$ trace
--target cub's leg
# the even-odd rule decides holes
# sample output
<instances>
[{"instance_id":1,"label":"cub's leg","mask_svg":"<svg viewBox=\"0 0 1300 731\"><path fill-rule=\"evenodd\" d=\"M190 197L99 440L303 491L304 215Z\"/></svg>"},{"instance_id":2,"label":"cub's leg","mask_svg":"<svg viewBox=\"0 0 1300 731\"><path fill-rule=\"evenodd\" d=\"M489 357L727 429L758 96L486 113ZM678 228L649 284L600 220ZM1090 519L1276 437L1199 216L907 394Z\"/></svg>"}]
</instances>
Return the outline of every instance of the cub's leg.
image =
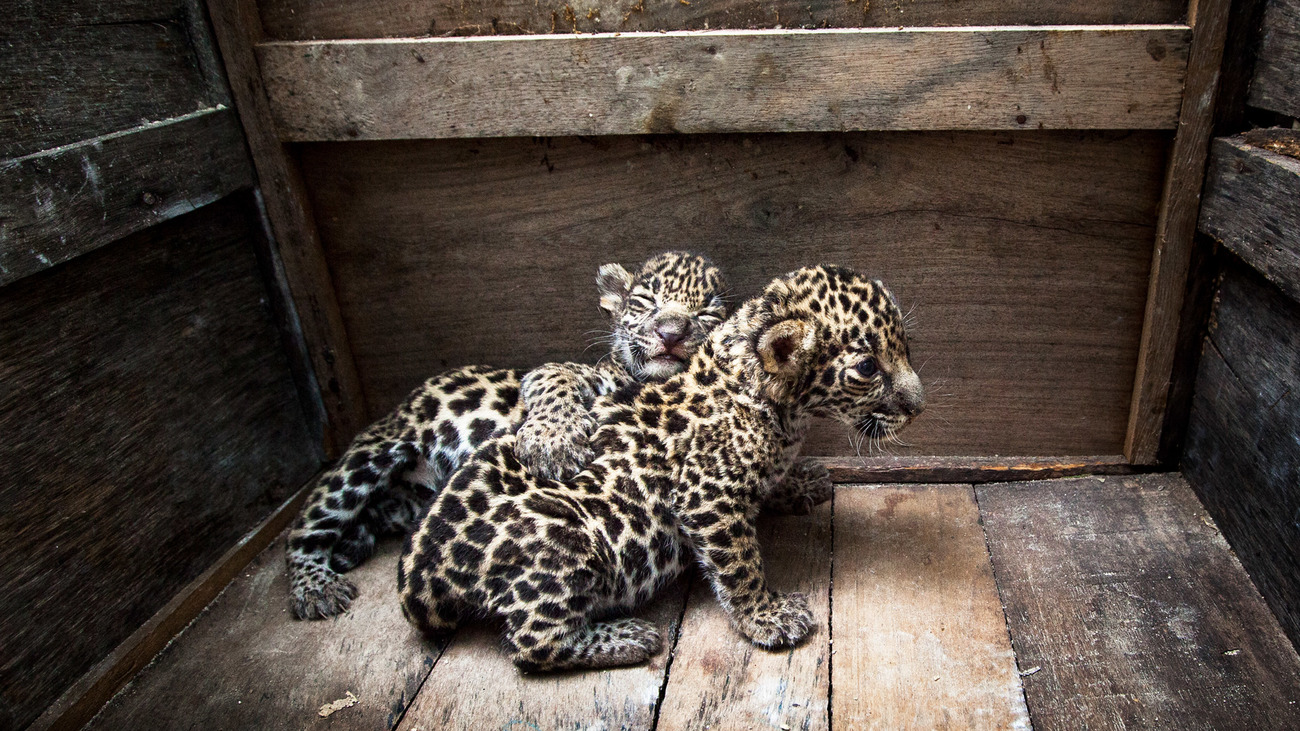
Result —
<instances>
[{"instance_id":1,"label":"cub's leg","mask_svg":"<svg viewBox=\"0 0 1300 731\"><path fill-rule=\"evenodd\" d=\"M517 667L524 672L549 671L580 668L604 668L631 665L646 661L661 650L662 642L659 632L653 624L639 619L627 618L592 623L584 613L556 611L549 605L535 614L524 610L513 611L507 618L506 644Z\"/></svg>"},{"instance_id":2,"label":"cub's leg","mask_svg":"<svg viewBox=\"0 0 1300 731\"><path fill-rule=\"evenodd\" d=\"M339 573L347 573L362 563L373 554L376 544L376 536L366 521L362 520L352 524L346 528L333 549L330 560L330 568Z\"/></svg>"},{"instance_id":3,"label":"cub's leg","mask_svg":"<svg viewBox=\"0 0 1300 731\"><path fill-rule=\"evenodd\" d=\"M833 483L828 469L823 465L811 459L804 459L796 463L789 471L784 479L772 491L763 502L762 509L770 513L794 515L805 515L810 513L815 506L830 500L833 490Z\"/></svg>"}]
</instances>

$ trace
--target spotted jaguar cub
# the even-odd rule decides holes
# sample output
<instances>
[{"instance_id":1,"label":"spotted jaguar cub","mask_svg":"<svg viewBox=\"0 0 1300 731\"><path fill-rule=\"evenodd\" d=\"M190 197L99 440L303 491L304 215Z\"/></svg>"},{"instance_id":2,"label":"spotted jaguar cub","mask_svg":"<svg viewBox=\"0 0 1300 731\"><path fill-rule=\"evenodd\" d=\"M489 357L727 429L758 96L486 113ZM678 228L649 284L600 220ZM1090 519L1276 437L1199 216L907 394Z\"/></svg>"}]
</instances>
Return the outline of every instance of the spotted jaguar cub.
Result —
<instances>
[{"instance_id":1,"label":"spotted jaguar cub","mask_svg":"<svg viewBox=\"0 0 1300 731\"><path fill-rule=\"evenodd\" d=\"M596 396L648 380L661 380L680 371L709 331L723 321L726 285L720 272L706 257L680 252L667 252L647 260L634 276L616 263L602 266L596 275L601 307L612 318L611 355L595 366L574 363L548 364L530 372L474 367L460 368L429 379L392 412L359 435L334 467L322 476L289 535L287 549L292 611L296 618L325 618L344 612L358 593L354 585L339 576L370 557L378 536L407 533L453 471L491 435L518 431L513 441L527 469L544 477L573 476L589 458L588 438L596 426L588 410Z\"/></svg>"},{"instance_id":2,"label":"spotted jaguar cub","mask_svg":"<svg viewBox=\"0 0 1300 731\"><path fill-rule=\"evenodd\" d=\"M804 595L774 593L766 583L754 522L761 508L803 512L831 497L829 474L796 458L812 417L831 417L877 437L895 433L924 409L924 393L910 363L903 318L885 286L842 267L804 268L776 280L711 334L682 373L639 389L623 389L596 401L595 459L576 477L564 483L529 475L516 457L517 437L508 434L487 442L453 476L406 544L398 572L404 615L426 634L436 635L454 628L461 619L495 613L506 618L506 646L522 671L607 667L641 662L660 650L660 637L654 625L632 618L597 619L641 604L693 559L700 564L737 630L763 648L794 646L812 631L815 623Z\"/></svg>"}]
</instances>

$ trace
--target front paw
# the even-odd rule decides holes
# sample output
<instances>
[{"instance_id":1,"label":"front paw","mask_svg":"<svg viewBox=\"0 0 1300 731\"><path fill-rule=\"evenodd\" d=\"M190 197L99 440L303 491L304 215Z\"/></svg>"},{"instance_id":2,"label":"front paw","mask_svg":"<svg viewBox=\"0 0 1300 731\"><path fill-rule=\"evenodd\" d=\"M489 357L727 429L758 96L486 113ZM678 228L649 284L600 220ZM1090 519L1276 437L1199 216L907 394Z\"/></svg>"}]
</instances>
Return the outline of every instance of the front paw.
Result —
<instances>
[{"instance_id":1,"label":"front paw","mask_svg":"<svg viewBox=\"0 0 1300 731\"><path fill-rule=\"evenodd\" d=\"M739 628L753 643L767 649L780 649L794 646L810 635L816 626L807 598L803 593L772 594L764 605L755 610L738 622Z\"/></svg>"},{"instance_id":2,"label":"front paw","mask_svg":"<svg viewBox=\"0 0 1300 731\"><path fill-rule=\"evenodd\" d=\"M326 569L321 571L299 586L294 587L291 594L291 608L293 616L298 619L324 619L339 615L347 611L359 591L354 585L331 570Z\"/></svg>"},{"instance_id":3,"label":"front paw","mask_svg":"<svg viewBox=\"0 0 1300 731\"><path fill-rule=\"evenodd\" d=\"M814 507L830 500L834 490L831 475L827 467L819 462L811 460L804 460L795 465L787 479L796 479L801 486L800 499L796 501L793 514L802 515L810 513Z\"/></svg>"},{"instance_id":4,"label":"front paw","mask_svg":"<svg viewBox=\"0 0 1300 731\"><path fill-rule=\"evenodd\" d=\"M538 420L531 420L524 423L517 432L515 450L517 458L532 475L557 480L564 480L572 477L582 470L592 457L587 438L590 429L566 429L557 424Z\"/></svg>"}]
</instances>

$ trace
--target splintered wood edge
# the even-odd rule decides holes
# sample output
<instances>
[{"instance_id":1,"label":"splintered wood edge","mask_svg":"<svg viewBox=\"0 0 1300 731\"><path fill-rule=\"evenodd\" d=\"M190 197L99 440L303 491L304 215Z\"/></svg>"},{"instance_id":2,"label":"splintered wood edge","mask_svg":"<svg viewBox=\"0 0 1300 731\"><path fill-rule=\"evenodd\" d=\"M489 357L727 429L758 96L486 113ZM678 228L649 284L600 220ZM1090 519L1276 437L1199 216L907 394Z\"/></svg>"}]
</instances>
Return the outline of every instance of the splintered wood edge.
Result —
<instances>
[{"instance_id":1,"label":"splintered wood edge","mask_svg":"<svg viewBox=\"0 0 1300 731\"><path fill-rule=\"evenodd\" d=\"M111 653L93 667L67 690L29 727L28 731L77 729L89 722L105 704L202 612L253 559L270 545L298 513L319 476L319 472L268 517L233 546L205 572L191 582Z\"/></svg>"},{"instance_id":2,"label":"splintered wood edge","mask_svg":"<svg viewBox=\"0 0 1300 731\"><path fill-rule=\"evenodd\" d=\"M890 457L886 458L812 457L830 471L832 480L837 483L961 483L974 484L998 482L1012 482L1089 475L1132 474L1143 470L1130 464L1122 455L1068 457Z\"/></svg>"},{"instance_id":3,"label":"splintered wood edge","mask_svg":"<svg viewBox=\"0 0 1300 731\"><path fill-rule=\"evenodd\" d=\"M289 142L309 141L683 133L973 129L1170 129L1176 126L1189 50L1188 25L1101 25L717 31L263 42L256 49L279 136Z\"/></svg>"}]
</instances>

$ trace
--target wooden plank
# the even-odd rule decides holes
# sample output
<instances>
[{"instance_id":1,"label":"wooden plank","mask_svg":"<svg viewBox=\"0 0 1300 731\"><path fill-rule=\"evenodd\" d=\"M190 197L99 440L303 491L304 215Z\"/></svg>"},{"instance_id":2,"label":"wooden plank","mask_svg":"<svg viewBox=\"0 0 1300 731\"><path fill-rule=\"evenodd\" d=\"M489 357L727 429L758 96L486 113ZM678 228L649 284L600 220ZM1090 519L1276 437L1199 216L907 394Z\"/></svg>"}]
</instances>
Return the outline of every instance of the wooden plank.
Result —
<instances>
[{"instance_id":1,"label":"wooden plank","mask_svg":"<svg viewBox=\"0 0 1300 731\"><path fill-rule=\"evenodd\" d=\"M310 487L316 482L315 477L233 546L206 571L189 584L116 649L75 683L29 727L27 731L38 731L81 728L128 682L156 657L158 653L193 621L289 524L302 508Z\"/></svg>"},{"instance_id":2,"label":"wooden plank","mask_svg":"<svg viewBox=\"0 0 1300 731\"><path fill-rule=\"evenodd\" d=\"M1129 423L1123 452L1135 464L1154 464L1158 456L1168 398L1183 301L1210 136L1214 124L1213 113L1231 0L1196 0L1189 11L1194 29L1176 135L1169 157L1157 227L1139 357L1133 386Z\"/></svg>"},{"instance_id":3,"label":"wooden plank","mask_svg":"<svg viewBox=\"0 0 1300 731\"><path fill-rule=\"evenodd\" d=\"M1300 0L1268 0L1264 15L1261 37L1249 97L1250 104L1294 117L1300 117L1300 80L1295 71L1300 67Z\"/></svg>"},{"instance_id":4,"label":"wooden plank","mask_svg":"<svg viewBox=\"0 0 1300 731\"><path fill-rule=\"evenodd\" d=\"M519 368L582 356L591 336L606 325L595 305L594 272L611 259L629 266L665 249L688 247L709 255L725 270L739 301L778 274L817 260L853 266L884 279L914 318L912 354L928 390L928 410L902 437L915 447L889 446L897 455L1104 455L1122 452L1167 135L1162 133L1028 132L733 136L309 144L301 152L325 246L374 419L387 412L430 373L472 362ZM855 456L846 431L828 423L812 438L809 455Z\"/></svg>"},{"instance_id":5,"label":"wooden plank","mask_svg":"<svg viewBox=\"0 0 1300 731\"><path fill-rule=\"evenodd\" d=\"M819 627L814 635L798 647L781 652L769 652L756 647L732 628L726 613L719 605L706 581L696 581L687 605L656 725L659 729L709 729L719 731L765 728L829 729L829 714L831 628L830 601L832 513L829 502L806 516L763 517L758 526L768 584L778 592L798 591L807 595Z\"/></svg>"},{"instance_id":6,"label":"wooden plank","mask_svg":"<svg viewBox=\"0 0 1300 731\"><path fill-rule=\"evenodd\" d=\"M68 686L109 653L306 480L319 465L319 455L309 440L279 337L266 310L264 290L253 251L247 211L228 199L175 219L0 290L0 480L0 536L0 644L6 648L0 666L3 725L24 727Z\"/></svg>"},{"instance_id":7,"label":"wooden plank","mask_svg":"<svg viewBox=\"0 0 1300 731\"><path fill-rule=\"evenodd\" d=\"M1005 482L1055 478L1088 474L1127 474L1135 470L1122 455L1063 457L986 457L970 456L948 457L825 457L817 458L830 472L833 480L838 483L972 483Z\"/></svg>"},{"instance_id":8,"label":"wooden plank","mask_svg":"<svg viewBox=\"0 0 1300 731\"><path fill-rule=\"evenodd\" d=\"M328 420L322 427L327 455L343 453L353 436L367 425L365 401L331 279L297 163L291 159L275 135L260 70L252 46L262 35L253 0L208 0L208 10L243 126L288 287L295 305L317 385Z\"/></svg>"},{"instance_id":9,"label":"wooden plank","mask_svg":"<svg viewBox=\"0 0 1300 731\"><path fill-rule=\"evenodd\" d=\"M222 106L6 161L0 162L0 286L82 254L140 230L211 203L252 182L252 174L235 111Z\"/></svg>"},{"instance_id":10,"label":"wooden plank","mask_svg":"<svg viewBox=\"0 0 1300 731\"><path fill-rule=\"evenodd\" d=\"M349 612L330 622L295 621L289 617L287 579L284 569L284 541L280 538L254 560L245 572L199 618L95 718L90 729L160 728L203 731L255 729L391 729L400 719L438 657L440 648L424 642L400 614L394 578L401 547L397 541L383 542L375 556L348 576L361 589ZM350 691L358 702L327 717L319 716L321 706L346 697Z\"/></svg>"},{"instance_id":11,"label":"wooden plank","mask_svg":"<svg viewBox=\"0 0 1300 731\"><path fill-rule=\"evenodd\" d=\"M946 728L989 729L1030 728L1014 654L1007 633L972 489L964 485L930 485L913 487L837 488L835 496L834 635L832 716L836 729Z\"/></svg>"},{"instance_id":12,"label":"wooden plank","mask_svg":"<svg viewBox=\"0 0 1300 731\"><path fill-rule=\"evenodd\" d=\"M1241 267L1230 270L1223 280L1198 376L1198 388L1189 425L1183 462L1185 473L1213 515L1294 643L1300 646L1300 542L1296 542L1296 519L1300 512L1300 451L1295 442L1300 427L1300 307L1258 276Z\"/></svg>"},{"instance_id":13,"label":"wooden plank","mask_svg":"<svg viewBox=\"0 0 1300 731\"><path fill-rule=\"evenodd\" d=\"M656 624L665 638L665 650L643 665L596 672L578 672L524 675L518 672L502 649L500 623L472 623L461 626L398 725L398 731L478 731L482 729L549 729L652 728L671 651L684 606L686 587L683 580L662 591L658 599L633 614Z\"/></svg>"},{"instance_id":14,"label":"wooden plank","mask_svg":"<svg viewBox=\"0 0 1300 731\"><path fill-rule=\"evenodd\" d=\"M354 38L487 35L543 33L661 31L727 29L857 27L1107 24L1179 23L1185 15L1186 3L1175 0L1055 0L1046 3L1029 0L965 0L958 5L942 0L910 0L904 3L819 0L758 2L754 0L718 0L707 3L644 3L631 0L591 0L580 5L558 2L544 3L533 0L494 0L490 2L430 4L413 0L265 0L258 5L268 35L278 40L309 40Z\"/></svg>"},{"instance_id":15,"label":"wooden plank","mask_svg":"<svg viewBox=\"0 0 1300 731\"><path fill-rule=\"evenodd\" d=\"M1205 199L1200 214L1199 229L1213 236L1294 299L1300 300L1300 159L1252 146L1241 138L1215 139L1207 175ZM1295 132L1296 149L1300 151L1300 132Z\"/></svg>"},{"instance_id":16,"label":"wooden plank","mask_svg":"<svg viewBox=\"0 0 1300 731\"><path fill-rule=\"evenodd\" d=\"M1296 728L1300 723L1300 661L1235 557L1182 478L1176 475L1145 475L978 487L978 497L999 586L1024 680L1026 697L1035 729L1218 728Z\"/></svg>"},{"instance_id":17,"label":"wooden plank","mask_svg":"<svg viewBox=\"0 0 1300 731\"><path fill-rule=\"evenodd\" d=\"M193 48L195 34L202 35L201 29L194 28L184 0L134 0L106 7L80 0L52 10L45 3L5 0L0 7L6 22L5 53L0 59L0 131L0 160L15 158L138 126L141 122L169 119L230 102L223 88L213 86Z\"/></svg>"},{"instance_id":18,"label":"wooden plank","mask_svg":"<svg viewBox=\"0 0 1300 731\"><path fill-rule=\"evenodd\" d=\"M259 57L278 133L290 141L682 133L943 129L1168 129L1176 124L1190 35L1186 26L914 28L645 33L479 38L272 42L259 45Z\"/></svg>"}]
</instances>

